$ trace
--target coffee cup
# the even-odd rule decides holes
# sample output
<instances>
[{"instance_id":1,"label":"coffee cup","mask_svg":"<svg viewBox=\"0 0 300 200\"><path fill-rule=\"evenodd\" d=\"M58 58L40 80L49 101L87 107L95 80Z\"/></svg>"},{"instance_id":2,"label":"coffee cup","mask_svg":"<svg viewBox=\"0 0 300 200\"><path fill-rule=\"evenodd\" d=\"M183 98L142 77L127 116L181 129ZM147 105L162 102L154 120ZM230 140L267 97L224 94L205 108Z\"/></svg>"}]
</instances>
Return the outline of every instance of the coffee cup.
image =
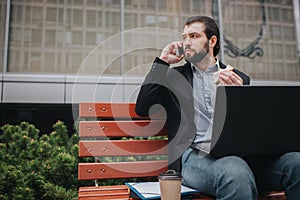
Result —
<instances>
[{"instance_id":1,"label":"coffee cup","mask_svg":"<svg viewBox=\"0 0 300 200\"><path fill-rule=\"evenodd\" d=\"M173 170L169 170L165 172L160 174L159 175L158 180L159 178L161 196L161 200L180 200L181 196L181 188L182 178L181 174Z\"/></svg>"}]
</instances>

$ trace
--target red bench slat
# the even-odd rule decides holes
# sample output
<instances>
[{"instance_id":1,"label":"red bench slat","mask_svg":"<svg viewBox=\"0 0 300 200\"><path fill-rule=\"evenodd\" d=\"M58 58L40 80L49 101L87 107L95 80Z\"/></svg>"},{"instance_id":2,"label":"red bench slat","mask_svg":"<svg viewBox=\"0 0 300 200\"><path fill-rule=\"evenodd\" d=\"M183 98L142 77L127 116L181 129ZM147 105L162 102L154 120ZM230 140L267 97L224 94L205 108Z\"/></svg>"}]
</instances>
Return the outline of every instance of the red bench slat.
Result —
<instances>
[{"instance_id":1,"label":"red bench slat","mask_svg":"<svg viewBox=\"0 0 300 200\"><path fill-rule=\"evenodd\" d=\"M100 156L127 156L148 155L167 155L167 140L115 140L117 141L111 140L105 140L101 141L80 141L79 146L79 157Z\"/></svg>"},{"instance_id":2,"label":"red bench slat","mask_svg":"<svg viewBox=\"0 0 300 200\"><path fill-rule=\"evenodd\" d=\"M168 163L165 159L161 161L150 161L128 162L124 162L102 163L80 163L78 167L78 179L81 180L105 179L120 178L132 178L157 176L160 173L167 170Z\"/></svg>"},{"instance_id":3,"label":"red bench slat","mask_svg":"<svg viewBox=\"0 0 300 200\"><path fill-rule=\"evenodd\" d=\"M79 124L79 135L82 139L82 137L121 137L136 136L147 137L155 135L168 135L165 126L164 128L165 121L161 120L139 120L137 121L81 121Z\"/></svg>"}]
</instances>

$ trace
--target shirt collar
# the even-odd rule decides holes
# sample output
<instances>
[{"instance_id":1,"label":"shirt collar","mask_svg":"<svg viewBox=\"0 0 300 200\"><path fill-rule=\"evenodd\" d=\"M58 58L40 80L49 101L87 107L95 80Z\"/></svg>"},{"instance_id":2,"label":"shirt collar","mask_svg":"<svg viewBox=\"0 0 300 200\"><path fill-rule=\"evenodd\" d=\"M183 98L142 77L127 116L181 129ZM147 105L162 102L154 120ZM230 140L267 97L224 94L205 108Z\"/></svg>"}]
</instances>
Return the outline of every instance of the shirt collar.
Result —
<instances>
[{"instance_id":1,"label":"shirt collar","mask_svg":"<svg viewBox=\"0 0 300 200\"><path fill-rule=\"evenodd\" d=\"M191 62L191 67L193 72L196 73L196 72L199 73L211 73L219 71L220 67L219 61L217 57L214 59L216 59L216 63L208 67L204 72L199 69L193 64Z\"/></svg>"}]
</instances>

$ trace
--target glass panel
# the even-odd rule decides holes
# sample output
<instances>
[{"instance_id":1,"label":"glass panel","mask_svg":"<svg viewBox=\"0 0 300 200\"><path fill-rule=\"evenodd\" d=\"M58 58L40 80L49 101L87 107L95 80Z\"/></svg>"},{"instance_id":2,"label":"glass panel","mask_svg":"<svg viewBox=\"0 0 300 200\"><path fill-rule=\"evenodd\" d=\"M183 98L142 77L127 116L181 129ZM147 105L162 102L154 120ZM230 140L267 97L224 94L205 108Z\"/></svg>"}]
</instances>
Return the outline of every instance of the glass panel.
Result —
<instances>
[{"instance_id":1,"label":"glass panel","mask_svg":"<svg viewBox=\"0 0 300 200\"><path fill-rule=\"evenodd\" d=\"M102 0L89 0L85 1L79 0L61 0L43 1L37 0L25 1L11 0L11 14L9 50L9 71L12 72L28 72L76 73L84 58L83 55L88 55L95 45L115 34L119 32L121 24L120 19L120 4L112 4L112 1ZM2 66L3 60L2 60L4 37L5 7L3 1L1 1L0 14L1 16L0 21L1 25L0 32L1 55L0 59Z\"/></svg>"},{"instance_id":2,"label":"glass panel","mask_svg":"<svg viewBox=\"0 0 300 200\"><path fill-rule=\"evenodd\" d=\"M269 20L271 21L278 22L280 21L280 16L281 16L280 12L280 8L276 7L268 7L267 11L268 11L269 16Z\"/></svg>"},{"instance_id":3,"label":"glass panel","mask_svg":"<svg viewBox=\"0 0 300 200\"><path fill-rule=\"evenodd\" d=\"M281 29L282 31L281 26L269 24L271 25L269 25L270 29L270 36L272 40L276 40L280 39L282 35L281 31Z\"/></svg>"},{"instance_id":4,"label":"glass panel","mask_svg":"<svg viewBox=\"0 0 300 200\"><path fill-rule=\"evenodd\" d=\"M3 65L4 48L5 32L5 28L6 12L6 1L1 0L0 3L0 74L3 70L4 72Z\"/></svg>"},{"instance_id":5,"label":"glass panel","mask_svg":"<svg viewBox=\"0 0 300 200\"><path fill-rule=\"evenodd\" d=\"M222 3L224 37L229 41L224 43L226 44L224 62L241 69L246 73L250 75L252 79L264 79L299 80L300 72L299 68L296 64L300 62L296 52L297 47L295 42L296 40L292 0L281 0L271 1L267 0L265 4L258 0L224 0ZM291 77L292 71L294 75Z\"/></svg>"},{"instance_id":6,"label":"glass panel","mask_svg":"<svg viewBox=\"0 0 300 200\"><path fill-rule=\"evenodd\" d=\"M31 40L31 44L33 45L37 45L37 46L41 44L42 40L42 33L40 29L32 29L32 33L31 33L32 35Z\"/></svg>"},{"instance_id":7,"label":"glass panel","mask_svg":"<svg viewBox=\"0 0 300 200\"><path fill-rule=\"evenodd\" d=\"M103 20L104 20L102 15L103 15L102 11L98 11L97 14L97 25L96 23L97 27L102 28L103 23L104 25Z\"/></svg>"},{"instance_id":8,"label":"glass panel","mask_svg":"<svg viewBox=\"0 0 300 200\"><path fill-rule=\"evenodd\" d=\"M74 31L72 34L72 44L77 45L82 45L82 32L80 31Z\"/></svg>"},{"instance_id":9,"label":"glass panel","mask_svg":"<svg viewBox=\"0 0 300 200\"><path fill-rule=\"evenodd\" d=\"M149 10L147 9L151 10L155 10L156 8L156 0L149 0L147 1L146 2L146 9Z\"/></svg>"},{"instance_id":10,"label":"glass panel","mask_svg":"<svg viewBox=\"0 0 300 200\"><path fill-rule=\"evenodd\" d=\"M52 22L56 23L54 22L56 22L57 10L56 8L47 8L47 10L46 21L51 23Z\"/></svg>"},{"instance_id":11,"label":"glass panel","mask_svg":"<svg viewBox=\"0 0 300 200\"><path fill-rule=\"evenodd\" d=\"M95 7L97 4L96 5L97 1L93 0L86 0L88 6Z\"/></svg>"},{"instance_id":12,"label":"glass panel","mask_svg":"<svg viewBox=\"0 0 300 200\"><path fill-rule=\"evenodd\" d=\"M96 25L96 11L90 10L87 11L86 21L87 27L95 27Z\"/></svg>"},{"instance_id":13,"label":"glass panel","mask_svg":"<svg viewBox=\"0 0 300 200\"><path fill-rule=\"evenodd\" d=\"M129 71L135 74L146 74L155 56L159 55L160 49L169 42L179 39L185 21L189 16L201 14L217 18L216 1L206 0L124 0L124 22L121 21L121 0L55 0L47 1L33 0L29 1L11 0L11 16L9 45L9 72L27 72L78 73L97 73L118 74ZM224 61L250 74L252 79L281 79L294 80L299 76L297 48L295 43L296 39L292 0L264 0L265 4L258 0L222 0L222 5L224 37L235 46L226 45ZM0 31L1 65L3 60L5 9L5 1L0 1ZM86 61L88 68L80 68L83 60L90 56L91 61ZM231 50L236 47L240 53L237 57ZM121 25L124 25L125 31L124 35L120 35ZM255 48L250 46L256 42Z\"/></svg>"},{"instance_id":14,"label":"glass panel","mask_svg":"<svg viewBox=\"0 0 300 200\"><path fill-rule=\"evenodd\" d=\"M291 9L287 9L283 8L282 11L282 17L284 20L285 21L290 22L288 23L292 23L294 22L293 19L294 21L293 10L291 10L292 7L289 8Z\"/></svg>"},{"instance_id":15,"label":"glass panel","mask_svg":"<svg viewBox=\"0 0 300 200\"><path fill-rule=\"evenodd\" d=\"M284 51L285 57L285 59L289 60L293 60L297 55L297 49L295 45L293 44L295 43L290 43L292 44L286 44L285 47Z\"/></svg>"},{"instance_id":16,"label":"glass panel","mask_svg":"<svg viewBox=\"0 0 300 200\"><path fill-rule=\"evenodd\" d=\"M46 30L45 40L46 40L45 42L47 46L55 46L56 38L55 30Z\"/></svg>"},{"instance_id":17,"label":"glass panel","mask_svg":"<svg viewBox=\"0 0 300 200\"><path fill-rule=\"evenodd\" d=\"M40 71L41 59L41 54L40 52L36 52L32 51L31 54L30 59L31 57L30 61L30 65L32 73L33 72L38 72Z\"/></svg>"},{"instance_id":18,"label":"glass panel","mask_svg":"<svg viewBox=\"0 0 300 200\"><path fill-rule=\"evenodd\" d=\"M43 9L41 5L41 7L35 6L33 6L32 9L32 21L38 23L38 22L42 22L43 18ZM13 12L14 10L13 11L14 5L12 1L11 6ZM11 19L14 21L16 21L16 23L21 23L17 20Z\"/></svg>"},{"instance_id":19,"label":"glass panel","mask_svg":"<svg viewBox=\"0 0 300 200\"><path fill-rule=\"evenodd\" d=\"M55 56L54 52L46 52L45 55L45 69L46 73L48 71L52 72L50 71L54 71L54 69L53 69L55 66Z\"/></svg>"},{"instance_id":20,"label":"glass panel","mask_svg":"<svg viewBox=\"0 0 300 200\"><path fill-rule=\"evenodd\" d=\"M72 21L73 19L73 25L76 27L77 26L81 27L83 24L83 11L78 9L74 9L73 12L73 16Z\"/></svg>"},{"instance_id":21,"label":"glass panel","mask_svg":"<svg viewBox=\"0 0 300 200\"><path fill-rule=\"evenodd\" d=\"M86 40L86 45L95 45L96 41L95 33L93 32L87 32L87 33L86 37L87 35Z\"/></svg>"}]
</instances>

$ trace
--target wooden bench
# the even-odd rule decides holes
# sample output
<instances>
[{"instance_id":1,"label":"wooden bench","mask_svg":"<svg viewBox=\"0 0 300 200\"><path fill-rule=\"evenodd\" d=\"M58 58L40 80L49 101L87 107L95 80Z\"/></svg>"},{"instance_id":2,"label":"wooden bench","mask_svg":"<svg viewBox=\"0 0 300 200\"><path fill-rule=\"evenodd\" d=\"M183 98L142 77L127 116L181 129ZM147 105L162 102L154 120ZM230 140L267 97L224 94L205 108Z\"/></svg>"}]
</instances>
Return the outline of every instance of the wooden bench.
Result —
<instances>
[{"instance_id":1,"label":"wooden bench","mask_svg":"<svg viewBox=\"0 0 300 200\"><path fill-rule=\"evenodd\" d=\"M153 180L157 181L158 174L167 170L168 166L167 157L167 133L164 127L165 119L162 115L158 114L149 118L139 117L135 112L135 103L80 103L79 110L79 115L80 119L79 126L79 134L80 138L79 147L79 157L82 158L88 157L93 158L93 162L81 162L78 166L78 180L95 180L95 186L85 186L79 188L78 197L79 200L108 199L113 199L117 200L124 199L135 199L130 196L130 191L126 185L118 185L98 186L104 180L112 180L126 178L137 178L146 180ZM260 200L267 199L284 199L284 192L272 192L259 197ZM200 194L195 194L192 199L215 199L215 198Z\"/></svg>"}]
</instances>

